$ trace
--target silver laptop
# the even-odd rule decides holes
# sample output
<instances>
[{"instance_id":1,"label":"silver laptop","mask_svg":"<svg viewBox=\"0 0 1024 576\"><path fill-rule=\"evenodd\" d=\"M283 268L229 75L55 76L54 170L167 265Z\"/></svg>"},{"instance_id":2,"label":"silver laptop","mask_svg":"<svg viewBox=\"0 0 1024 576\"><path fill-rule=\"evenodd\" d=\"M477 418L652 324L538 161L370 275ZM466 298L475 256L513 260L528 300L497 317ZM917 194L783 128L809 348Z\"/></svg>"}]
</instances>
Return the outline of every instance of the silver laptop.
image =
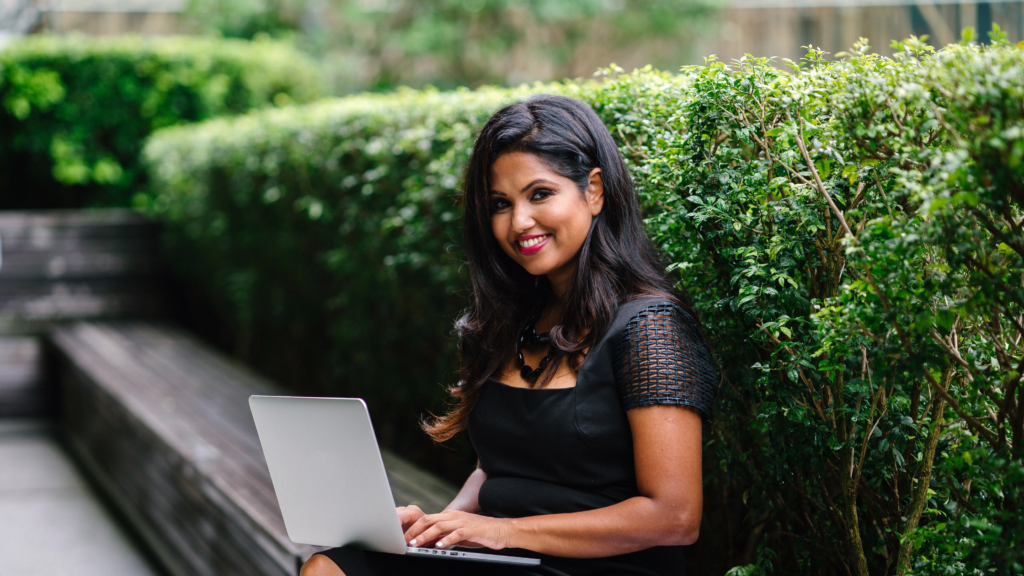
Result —
<instances>
[{"instance_id":1,"label":"silver laptop","mask_svg":"<svg viewBox=\"0 0 1024 576\"><path fill-rule=\"evenodd\" d=\"M251 396L249 402L289 538L297 543L335 547L352 544L379 552L522 565L538 565L537 559L472 552L456 548L443 549L411 547L407 546L365 403L360 399Z\"/></svg>"}]
</instances>

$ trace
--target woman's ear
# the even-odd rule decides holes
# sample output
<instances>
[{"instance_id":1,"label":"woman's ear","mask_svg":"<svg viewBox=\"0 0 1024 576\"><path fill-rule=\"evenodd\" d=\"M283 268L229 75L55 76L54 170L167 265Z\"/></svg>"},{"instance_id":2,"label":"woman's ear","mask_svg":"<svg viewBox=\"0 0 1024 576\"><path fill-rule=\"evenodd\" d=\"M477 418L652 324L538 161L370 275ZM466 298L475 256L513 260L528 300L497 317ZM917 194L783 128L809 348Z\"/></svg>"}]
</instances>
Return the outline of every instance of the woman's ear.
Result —
<instances>
[{"instance_id":1,"label":"woman's ear","mask_svg":"<svg viewBox=\"0 0 1024 576\"><path fill-rule=\"evenodd\" d=\"M588 179L588 188L586 194L586 199L593 217L597 215L602 211L604 200L604 193L603 182L600 168L594 168L590 173Z\"/></svg>"}]
</instances>

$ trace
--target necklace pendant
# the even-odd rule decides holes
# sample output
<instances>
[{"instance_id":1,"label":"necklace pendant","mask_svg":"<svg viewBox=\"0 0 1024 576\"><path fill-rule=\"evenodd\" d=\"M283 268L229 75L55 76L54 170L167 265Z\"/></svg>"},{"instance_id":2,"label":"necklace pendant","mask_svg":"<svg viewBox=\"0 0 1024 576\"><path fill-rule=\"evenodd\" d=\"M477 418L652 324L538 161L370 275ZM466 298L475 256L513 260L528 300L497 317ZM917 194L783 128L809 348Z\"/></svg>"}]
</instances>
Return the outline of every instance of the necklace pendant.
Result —
<instances>
[{"instance_id":1,"label":"necklace pendant","mask_svg":"<svg viewBox=\"0 0 1024 576\"><path fill-rule=\"evenodd\" d=\"M534 369L526 365L522 350L523 346L527 343L543 345L550 345L550 338L548 333L538 334L534 325L529 325L524 330L519 339L517 346L517 359L518 363L521 368L520 373L521 377L532 385L550 363L550 348L548 353L541 361L538 368Z\"/></svg>"},{"instance_id":2,"label":"necklace pendant","mask_svg":"<svg viewBox=\"0 0 1024 576\"><path fill-rule=\"evenodd\" d=\"M532 384L534 383L539 375L538 371L532 369L529 365L524 365L521 370L520 374L523 379Z\"/></svg>"}]
</instances>

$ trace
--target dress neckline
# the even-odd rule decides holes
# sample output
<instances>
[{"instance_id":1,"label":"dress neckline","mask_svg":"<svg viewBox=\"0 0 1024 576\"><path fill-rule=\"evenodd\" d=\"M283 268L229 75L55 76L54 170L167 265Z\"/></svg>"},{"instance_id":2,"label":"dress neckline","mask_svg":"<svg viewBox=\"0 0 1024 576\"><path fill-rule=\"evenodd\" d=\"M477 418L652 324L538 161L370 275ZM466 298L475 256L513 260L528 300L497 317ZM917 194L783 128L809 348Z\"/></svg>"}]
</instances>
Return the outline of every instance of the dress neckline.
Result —
<instances>
[{"instance_id":1,"label":"dress neckline","mask_svg":"<svg viewBox=\"0 0 1024 576\"><path fill-rule=\"evenodd\" d=\"M547 387L541 388L532 388L515 386L501 381L489 376L484 382L490 381L498 384L505 388L528 391L532 392L549 391L574 390L578 387L578 376L577 378L577 382L574 386L568 387L563 387L551 388ZM581 369L582 371L582 364Z\"/></svg>"},{"instance_id":2,"label":"dress neckline","mask_svg":"<svg viewBox=\"0 0 1024 576\"><path fill-rule=\"evenodd\" d=\"M573 390L579 386L579 376L587 365L593 355L594 350L599 346L601 342L598 342L589 350L583 361L577 374L577 383L570 387L566 387L550 388L546 387L542 388L524 387L515 386L501 381L493 377L486 378L488 381L492 381L502 385L503 386L509 388L533 391Z\"/></svg>"},{"instance_id":3,"label":"dress neckline","mask_svg":"<svg viewBox=\"0 0 1024 576\"><path fill-rule=\"evenodd\" d=\"M524 390L533 392L538 391L573 390L579 386L579 375L587 365L593 355L594 351L608 338L609 334L605 334L600 341L596 343L588 352L587 356L584 359L577 374L577 383L571 387L549 388L534 388L514 386L501 381L493 377L488 377L484 382L491 381L499 384L504 388ZM620 314L625 306L646 300L665 299L663 296L645 296L627 301L621 303L616 311L616 315Z\"/></svg>"}]
</instances>

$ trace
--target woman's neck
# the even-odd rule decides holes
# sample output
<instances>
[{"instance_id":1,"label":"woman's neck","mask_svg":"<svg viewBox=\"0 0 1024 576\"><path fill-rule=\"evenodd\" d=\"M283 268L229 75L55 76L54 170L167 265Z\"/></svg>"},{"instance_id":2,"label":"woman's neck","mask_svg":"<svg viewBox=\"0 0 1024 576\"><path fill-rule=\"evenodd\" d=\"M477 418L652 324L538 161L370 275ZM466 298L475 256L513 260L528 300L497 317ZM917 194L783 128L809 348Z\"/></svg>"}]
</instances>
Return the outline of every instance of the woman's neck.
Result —
<instances>
[{"instance_id":1,"label":"woman's neck","mask_svg":"<svg viewBox=\"0 0 1024 576\"><path fill-rule=\"evenodd\" d=\"M550 271L546 276L551 288L551 292L549 297L549 301L553 301L560 306L564 296L575 272L578 261L578 256L566 265L556 270Z\"/></svg>"}]
</instances>

